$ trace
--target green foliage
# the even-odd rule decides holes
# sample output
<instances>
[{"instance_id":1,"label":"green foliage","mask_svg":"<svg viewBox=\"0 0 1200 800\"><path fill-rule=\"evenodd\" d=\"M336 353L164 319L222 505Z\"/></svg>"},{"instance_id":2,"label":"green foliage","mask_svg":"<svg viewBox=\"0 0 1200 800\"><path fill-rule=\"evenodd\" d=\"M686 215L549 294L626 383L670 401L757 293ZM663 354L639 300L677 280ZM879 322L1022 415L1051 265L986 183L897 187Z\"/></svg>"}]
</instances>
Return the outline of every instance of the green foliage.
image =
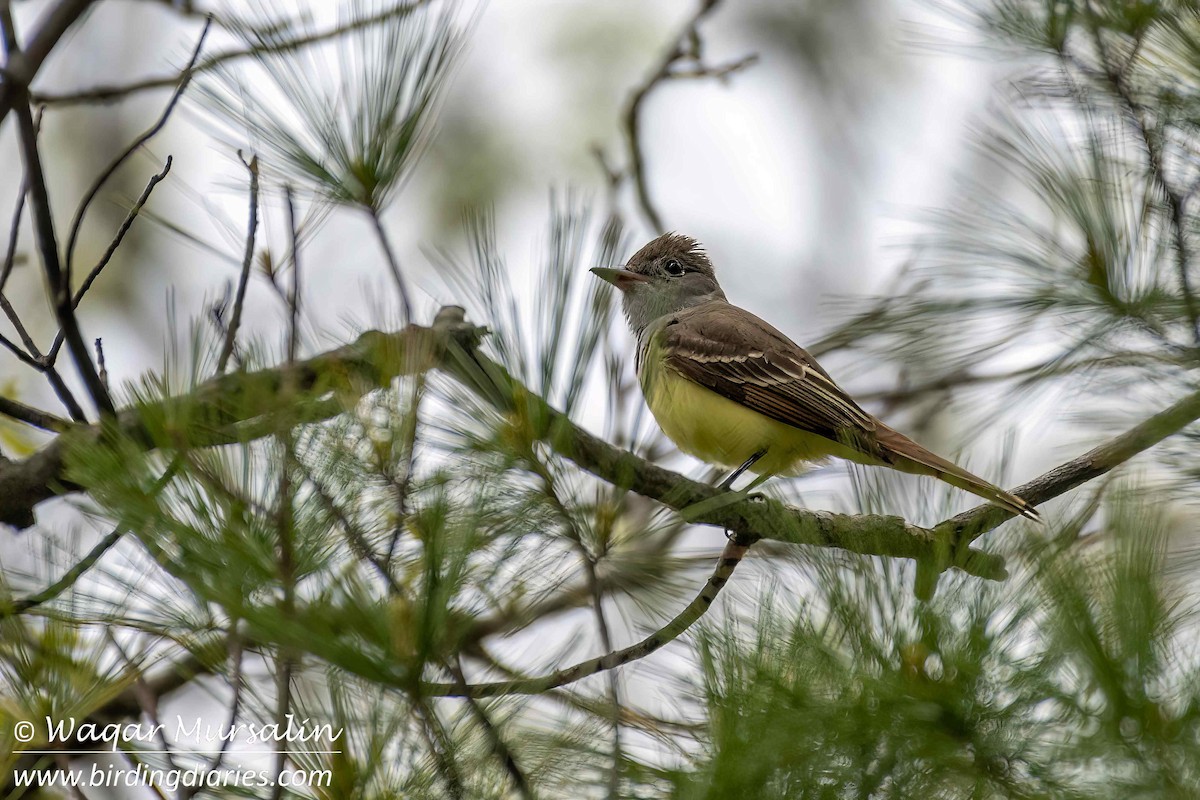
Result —
<instances>
[{"instance_id":1,"label":"green foliage","mask_svg":"<svg viewBox=\"0 0 1200 800\"><path fill-rule=\"evenodd\" d=\"M1193 648L1179 646L1194 634L1194 599L1161 571L1169 528L1161 514L1130 496L1109 503L1092 534L1047 541L1031 536L1010 545L1026 564L1008 584L984 587L966 580L950 581L928 607L907 598L910 576L885 564L818 559L805 580L804 601L796 608L771 593L761 597L757 613L706 626L699 643L710 723L703 754L678 777L678 797L1029 797L1189 797L1200 780L1200 691L1200 665Z\"/></svg>"},{"instance_id":2,"label":"green foliage","mask_svg":"<svg viewBox=\"0 0 1200 800\"><path fill-rule=\"evenodd\" d=\"M761 543L698 627L647 659L537 695L468 700L434 694L437 687L538 676L645 636L696 594L715 558L715 532L697 533L673 514L582 471L547 443L545 407L524 393L494 399L424 367L383 382L353 372L354 351L277 371L279 347L239 343L239 370L213 378L217 342L200 327L171 345L167 365L122 392L122 418L63 436L68 482L85 490L88 517L120 534L119 552L62 595L18 612L0 605L0 737L19 719L139 713L130 686L161 662L185 663L187 676L215 677L243 719L275 720L281 708L344 731L339 753L295 754L296 764L332 771L333 785L312 790L316 798L477 798L540 797L732 798L1190 798L1200 783L1200 663L1195 646L1195 554L1179 554L1195 520L1148 476L1056 508L1047 528L1007 526L985 544L1008 558L1012 577L997 584L946 574L932 602L914 599L914 564ZM963 182L959 199L930 217L931 232L893 293L855 315L820 348L855 347L933 389L913 396L938 399L985 381L1010 413L1035 385L1109 394L1113 413L1147 415L1142 399L1194 390L1200 343L1196 290L1200 29L1195 3L999 0L966 8L992 45L1019 55L1023 76L977 137L984 178ZM263 6L228 26L257 51L248 68L229 64L206 88L209 111L228 136L251 141L272 183L302 186L328 202L378 213L414 170L463 41L456 3L351 4L344 37L309 47L278 46L316 28ZM602 220L575 196L553 199L541 254L529 268L504 256L492 214L469 216L461 247L437 247L434 263L469 319L490 328L482 347L533 393L577 422L651 459L665 451L641 412L627 342L616 338L614 294L586 268L619 264L630 248L616 191ZM857 512L946 517L946 497L856 476ZM1195 484L1197 433L1177 436L1163 471L1174 484ZM836 55L787 14L786 37L800 36L836 95ZM26 581L7 568L0 575L4 603L22 597ZM976 371L992 357L1030 359L1013 373ZM23 761L16 742L2 738L8 767ZM418 347L395 361L427 365ZM804 477L797 482L810 500L821 486Z\"/></svg>"},{"instance_id":3,"label":"green foliage","mask_svg":"<svg viewBox=\"0 0 1200 800\"><path fill-rule=\"evenodd\" d=\"M965 180L953 203L929 216L929 229L916 263L891 291L902 303L885 298L828 337L825 347L856 346L900 364L916 385L999 383L1006 373L988 363L1002 352L1010 365L1024 353L1024 367L1009 372L1024 392L1035 386L1061 385L1062 375L1073 375L1072 390L1109 391L1115 385L1168 385L1171 392L1188 391L1200 341L1193 282L1198 224L1194 199L1200 168L1195 158L1200 89L1193 67L1200 59L1194 4L1007 0L966 4L966 12L989 34L988 43L1017 55L1024 72L1010 89L1014 101L996 109L979 134L980 179Z\"/></svg>"},{"instance_id":4,"label":"green foliage","mask_svg":"<svg viewBox=\"0 0 1200 800\"><path fill-rule=\"evenodd\" d=\"M412 4L374 24L368 22L383 15L392 3L354 2L341 25L352 31L330 46L279 51L277 46L297 35L291 28L244 24L238 30L259 53L252 79L240 71L224 70L218 80L205 83L204 91L231 136L241 145L246 135L268 171L285 181L301 183L334 203L361 206L377 214L403 183L417 161L429 133L438 99L462 44L462 35L454 25L455 4L446 4L437 12L428 4ZM263 7L261 17L269 18L269 8Z\"/></svg>"}]
</instances>

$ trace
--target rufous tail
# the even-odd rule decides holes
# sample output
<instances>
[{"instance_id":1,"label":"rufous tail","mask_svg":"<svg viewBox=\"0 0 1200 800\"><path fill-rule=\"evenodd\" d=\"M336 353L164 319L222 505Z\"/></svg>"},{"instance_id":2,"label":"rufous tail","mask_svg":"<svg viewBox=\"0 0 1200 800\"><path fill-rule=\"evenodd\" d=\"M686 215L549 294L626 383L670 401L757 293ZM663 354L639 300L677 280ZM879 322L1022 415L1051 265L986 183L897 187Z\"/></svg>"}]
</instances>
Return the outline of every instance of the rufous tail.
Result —
<instances>
[{"instance_id":1,"label":"rufous tail","mask_svg":"<svg viewBox=\"0 0 1200 800\"><path fill-rule=\"evenodd\" d=\"M946 459L935 454L898 432L880 423L876 432L878 443L891 460L891 466L906 472L933 476L949 484L965 490L1017 515L1040 522L1041 517L1034 507L1021 498L1002 489L980 478Z\"/></svg>"}]
</instances>

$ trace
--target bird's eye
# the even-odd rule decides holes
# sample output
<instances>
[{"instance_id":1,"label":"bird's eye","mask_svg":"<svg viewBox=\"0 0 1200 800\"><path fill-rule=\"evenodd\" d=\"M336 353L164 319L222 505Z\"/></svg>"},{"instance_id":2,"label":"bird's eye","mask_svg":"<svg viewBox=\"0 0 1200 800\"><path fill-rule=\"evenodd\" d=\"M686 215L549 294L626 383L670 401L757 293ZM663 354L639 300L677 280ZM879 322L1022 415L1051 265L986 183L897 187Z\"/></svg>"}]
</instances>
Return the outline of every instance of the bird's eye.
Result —
<instances>
[{"instance_id":1,"label":"bird's eye","mask_svg":"<svg viewBox=\"0 0 1200 800\"><path fill-rule=\"evenodd\" d=\"M673 276L680 276L684 274L685 270L678 260L670 259L665 264L665 269L667 273Z\"/></svg>"}]
</instances>

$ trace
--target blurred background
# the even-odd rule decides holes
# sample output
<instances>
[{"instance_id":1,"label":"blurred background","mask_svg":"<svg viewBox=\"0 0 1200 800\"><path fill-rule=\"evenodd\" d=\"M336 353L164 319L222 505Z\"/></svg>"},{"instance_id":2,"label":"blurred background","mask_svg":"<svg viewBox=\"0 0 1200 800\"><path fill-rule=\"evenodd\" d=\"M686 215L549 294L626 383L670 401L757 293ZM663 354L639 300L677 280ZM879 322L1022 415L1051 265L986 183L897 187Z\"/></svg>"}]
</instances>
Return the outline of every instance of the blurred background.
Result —
<instances>
[{"instance_id":1,"label":"blurred background","mask_svg":"<svg viewBox=\"0 0 1200 800\"><path fill-rule=\"evenodd\" d=\"M973 168L969 133L986 108L1004 67L969 46L978 34L922 3L762 3L719 6L704 25L705 54L715 64L757 54L757 62L723 80L671 80L647 100L643 122L648 181L667 227L699 238L710 251L730 296L776 324L804 345L844 320L848 300L879 293L911 255L923 211L950 203L958 175ZM694 11L692 2L644 3L511 2L464 9L472 33L445 93L429 150L384 220L418 292L423 316L455 298L426 253L461 245L465 214L493 207L516 287L530 285L551 192L574 193L602 207L607 187L597 150L614 166L627 158L623 114L632 91L647 80ZM237 275L245 221L245 176L229 136L221 136L202 100L194 93L98 206L80 241L82 262L97 257L149 177L173 154L171 178L154 194L153 217L171 224L139 224L82 311L86 329L106 338L111 379L129 380L160 363L169 302L187 319L201 313ZM39 75L39 89L51 96L163 75L185 64L202 24L161 2L100 4L90 22L104 37L74 34L69 48ZM66 206L125 145L159 117L170 87L136 94L121 102L51 105L42 134L54 154L53 192ZM344 319L369 317L389 295L387 272L364 217L336 212L311 235L312 326L335 336ZM13 303L41 310L41 275L26 262L13 277ZM278 332L281 312L268 294L251 292L248 322L259 333ZM336 4L290 5L312 17L315 29L337 25ZM7 360L5 370L30 399L44 399L44 388ZM21 175L14 161L2 176L5 219L10 215ZM43 5L29 0L14 5L18 24L32 25ZM657 234L633 214L631 249ZM228 13L283 13L286 6L228 5ZM205 49L217 53L237 43L217 27ZM861 369L850 363L834 371L852 385ZM7 125L0 141L15 158L14 129ZM27 255L31 240L27 226L19 252ZM333 55L312 56L334 70Z\"/></svg>"},{"instance_id":2,"label":"blurred background","mask_svg":"<svg viewBox=\"0 0 1200 800\"><path fill-rule=\"evenodd\" d=\"M880 0L428 3L413 31L384 20L382 38L325 35L356 15L383 14L396 3L106 0L66 35L35 80L49 193L62 230L98 173L161 116L212 12L194 80L162 128L106 183L80 230L76 266L97 263L151 176L172 165L78 310L86 340L102 338L108 380L120 401L146 395L145 376L177 388L206 369L243 262L249 158L262 162L261 222L242 326L249 364L278 364L286 351L290 310L278 291L295 273L283 187L292 188L302 244L300 358L405 323L391 268L401 269L420 325L449 303L496 331L493 353L532 384L515 354L545 355L545 318L569 305L571 343L588 340L583 316L599 296L585 269L619 263L664 229L692 235L705 245L728 296L815 352L834 379L888 423L994 482L1014 487L1091 448L1190 393L1200 339L1191 294L1200 117L1200 14L1193 3ZM444 752L460 754L470 797L994 797L1193 797L1200 770L1194 627L1194 436L1186 430L1158 450L1048 506L1048 527L1009 524L981 541L1011 560L1007 584L947 575L932 605L914 600L912 564L765 542L687 641L557 700L495 701L479 723L469 706L437 706L450 744L429 744L429 698L358 687L350 701L336 694L346 664L322 660L296 695L312 715L397 704L411 729L356 728L366 741L398 742L404 757L370 749L337 797L454 796ZM494 517L515 527L466 550L495 570L462 580L445 607L497 625L465 645L429 645L439 658L452 649L470 679L542 673L635 640L662 624L700 588L725 540L610 489L536 449L498 458L504 428L443 387L423 410L422 492L435 493L450 466L512 491ZM40 624L70 623L100 673L117 663L95 630L145 614L157 627L143 639L118 624L141 667L186 650L208 677L164 683L170 714L209 714L230 704L231 664L163 632L228 633L248 618L279 648L296 644L227 597L188 582L229 567L214 533L212 557L139 583L158 557L127 539ZM326 111L353 119L357 92L410 35L430 35L440 23L458 32L424 126L385 187L366 204L347 197L365 186L297 166L303 154L331 152L315 121ZM662 441L633 384L632 343L615 309L603 305L595 346L555 373L546 397L590 430L695 478L717 475ZM44 502L30 531L0 537L5 587L16 594L47 582L122 518L153 519L100 458L82 472L97 496ZM768 487L772 495L807 508L896 515L928 527L977 503L964 493L836 462ZM383 639L419 614L359 589L331 555L311 599L333 631L384 618ZM6 294L36 341L49 343L56 330L26 213ZM40 376L0 350L0 393L47 410L58 401ZM0 125L0 220L12 219L23 178L15 124ZM53 437L5 419L0 452L24 458ZM405 383L362 412L416 419L418 389ZM279 56L222 58L275 35L322 39ZM248 670L269 710L279 653L265 646ZM14 0L15 26L28 32L54 2ZM561 479L567 499L528 499L530 479ZM566 587L574 598L542 616L517 611ZM376 514L373 493L338 484L354 513ZM629 130L632 107L650 211L640 197ZM497 766L496 729L529 774ZM264 491L275 472L245 468L246 491ZM610 748L607 703L626 709ZM421 564L432 539L414 535L411 564ZM28 703L8 670L14 719ZM1107 779L1085 773L1102 758L1117 759ZM458 619L449 612L435 626L453 640ZM512 314L481 286L511 292ZM599 603L591 597L597 575L613 584Z\"/></svg>"},{"instance_id":3,"label":"blurred background","mask_svg":"<svg viewBox=\"0 0 1200 800\"><path fill-rule=\"evenodd\" d=\"M718 6L703 22L704 58L713 65L755 60L725 77L671 80L657 86L643 105L641 131L646 181L665 228L696 236L708 249L729 296L810 348L875 298L898 289L897 274L919 262L936 210L955 206L972 179L1002 188L1003 174L977 147L991 108L1012 102L1000 84L1021 62L986 39L966 10L918 2L756 3ZM470 304L446 277L434 253L464 249L466 220L481 211L494 212L497 239L522 302L536 307L537 254L546 242L546 217L555 193L602 211L611 200L607 170L624 169L628 158L626 113L634 92L646 84L695 12L694 2L625 3L515 2L460 8L470 33L440 101L435 136L382 217L426 321L441 304ZM237 279L245 230L245 173L237 152L253 153L253 141L225 124L199 89L185 95L180 112L115 178L81 230L80 259L85 264L103 252L129 207L169 154L172 170L80 311L88 336L103 336L110 378L116 385L160 366L173 308L177 325L203 317ZM39 76L39 90L51 100L42 135L54 150L53 197L75 198L126 144L159 118L171 85L103 102L73 102L70 94L168 75L185 64L201 30L203 6L137 2L103 4L90 13L103 38L75 34L66 55L52 60ZM398 306L367 216L344 209L316 211L305 241L310 253L307 351L342 341L353 327L390 321ZM969 449L972 465L993 465L1004 450L1024 477L1061 460L1070 430L1051 423L1042 400L1023 402L1021 420L976 426L1012 404L1003 393L969 387L924 401L913 418L943 450ZM921 372L927 353L906 362L834 351L822 363L853 393L874 396L894 390L898 371ZM231 19L303 18L314 32L338 27L338 4L247 3L212 8ZM28 324L37 336L52 332L39 272L25 260L12 277L11 300L32 310ZM246 324L250 336L278 337L286 312L270 292L248 292ZM624 179L615 196L630 222L625 257L657 233L637 208L632 182ZM326 43L301 54L318 87L338 93L339 49ZM43 403L50 390L6 353L0 353L13 393ZM1037 355L1037 341L978 359L981 371L1019 368ZM237 39L217 26L204 46L208 54L237 48ZM283 218L267 213L263 234L279 248L287 239ZM21 172L7 169L0 215L10 215ZM225 83L255 81L252 59L226 68ZM1040 429L1037 452L1010 445L1020 427ZM42 5L30 0L15 5L17 21L31 25ZM14 130L8 125L0 139L15 156ZM26 217L20 254L33 243Z\"/></svg>"}]
</instances>

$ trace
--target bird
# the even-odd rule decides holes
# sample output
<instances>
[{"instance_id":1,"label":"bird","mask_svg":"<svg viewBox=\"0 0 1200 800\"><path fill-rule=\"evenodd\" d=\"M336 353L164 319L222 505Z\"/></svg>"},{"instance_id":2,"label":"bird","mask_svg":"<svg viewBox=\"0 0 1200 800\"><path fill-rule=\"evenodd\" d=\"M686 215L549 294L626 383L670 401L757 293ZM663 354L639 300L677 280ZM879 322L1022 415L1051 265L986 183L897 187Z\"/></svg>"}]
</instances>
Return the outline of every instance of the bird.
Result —
<instances>
[{"instance_id":1,"label":"bird","mask_svg":"<svg viewBox=\"0 0 1200 800\"><path fill-rule=\"evenodd\" d=\"M839 386L813 356L766 321L728 301L717 280L711 260L696 238L669 232L647 243L622 267L596 267L590 271L621 291L624 314L637 341L636 370L647 405L664 433L682 451L713 465L735 470L720 486L727 490L747 469L759 475L746 490L773 476L793 476L831 456L866 465L888 467L902 472L933 477L976 495L1016 515L1038 520L1038 512L1025 500L990 483L920 445L867 412Z\"/></svg>"}]
</instances>

